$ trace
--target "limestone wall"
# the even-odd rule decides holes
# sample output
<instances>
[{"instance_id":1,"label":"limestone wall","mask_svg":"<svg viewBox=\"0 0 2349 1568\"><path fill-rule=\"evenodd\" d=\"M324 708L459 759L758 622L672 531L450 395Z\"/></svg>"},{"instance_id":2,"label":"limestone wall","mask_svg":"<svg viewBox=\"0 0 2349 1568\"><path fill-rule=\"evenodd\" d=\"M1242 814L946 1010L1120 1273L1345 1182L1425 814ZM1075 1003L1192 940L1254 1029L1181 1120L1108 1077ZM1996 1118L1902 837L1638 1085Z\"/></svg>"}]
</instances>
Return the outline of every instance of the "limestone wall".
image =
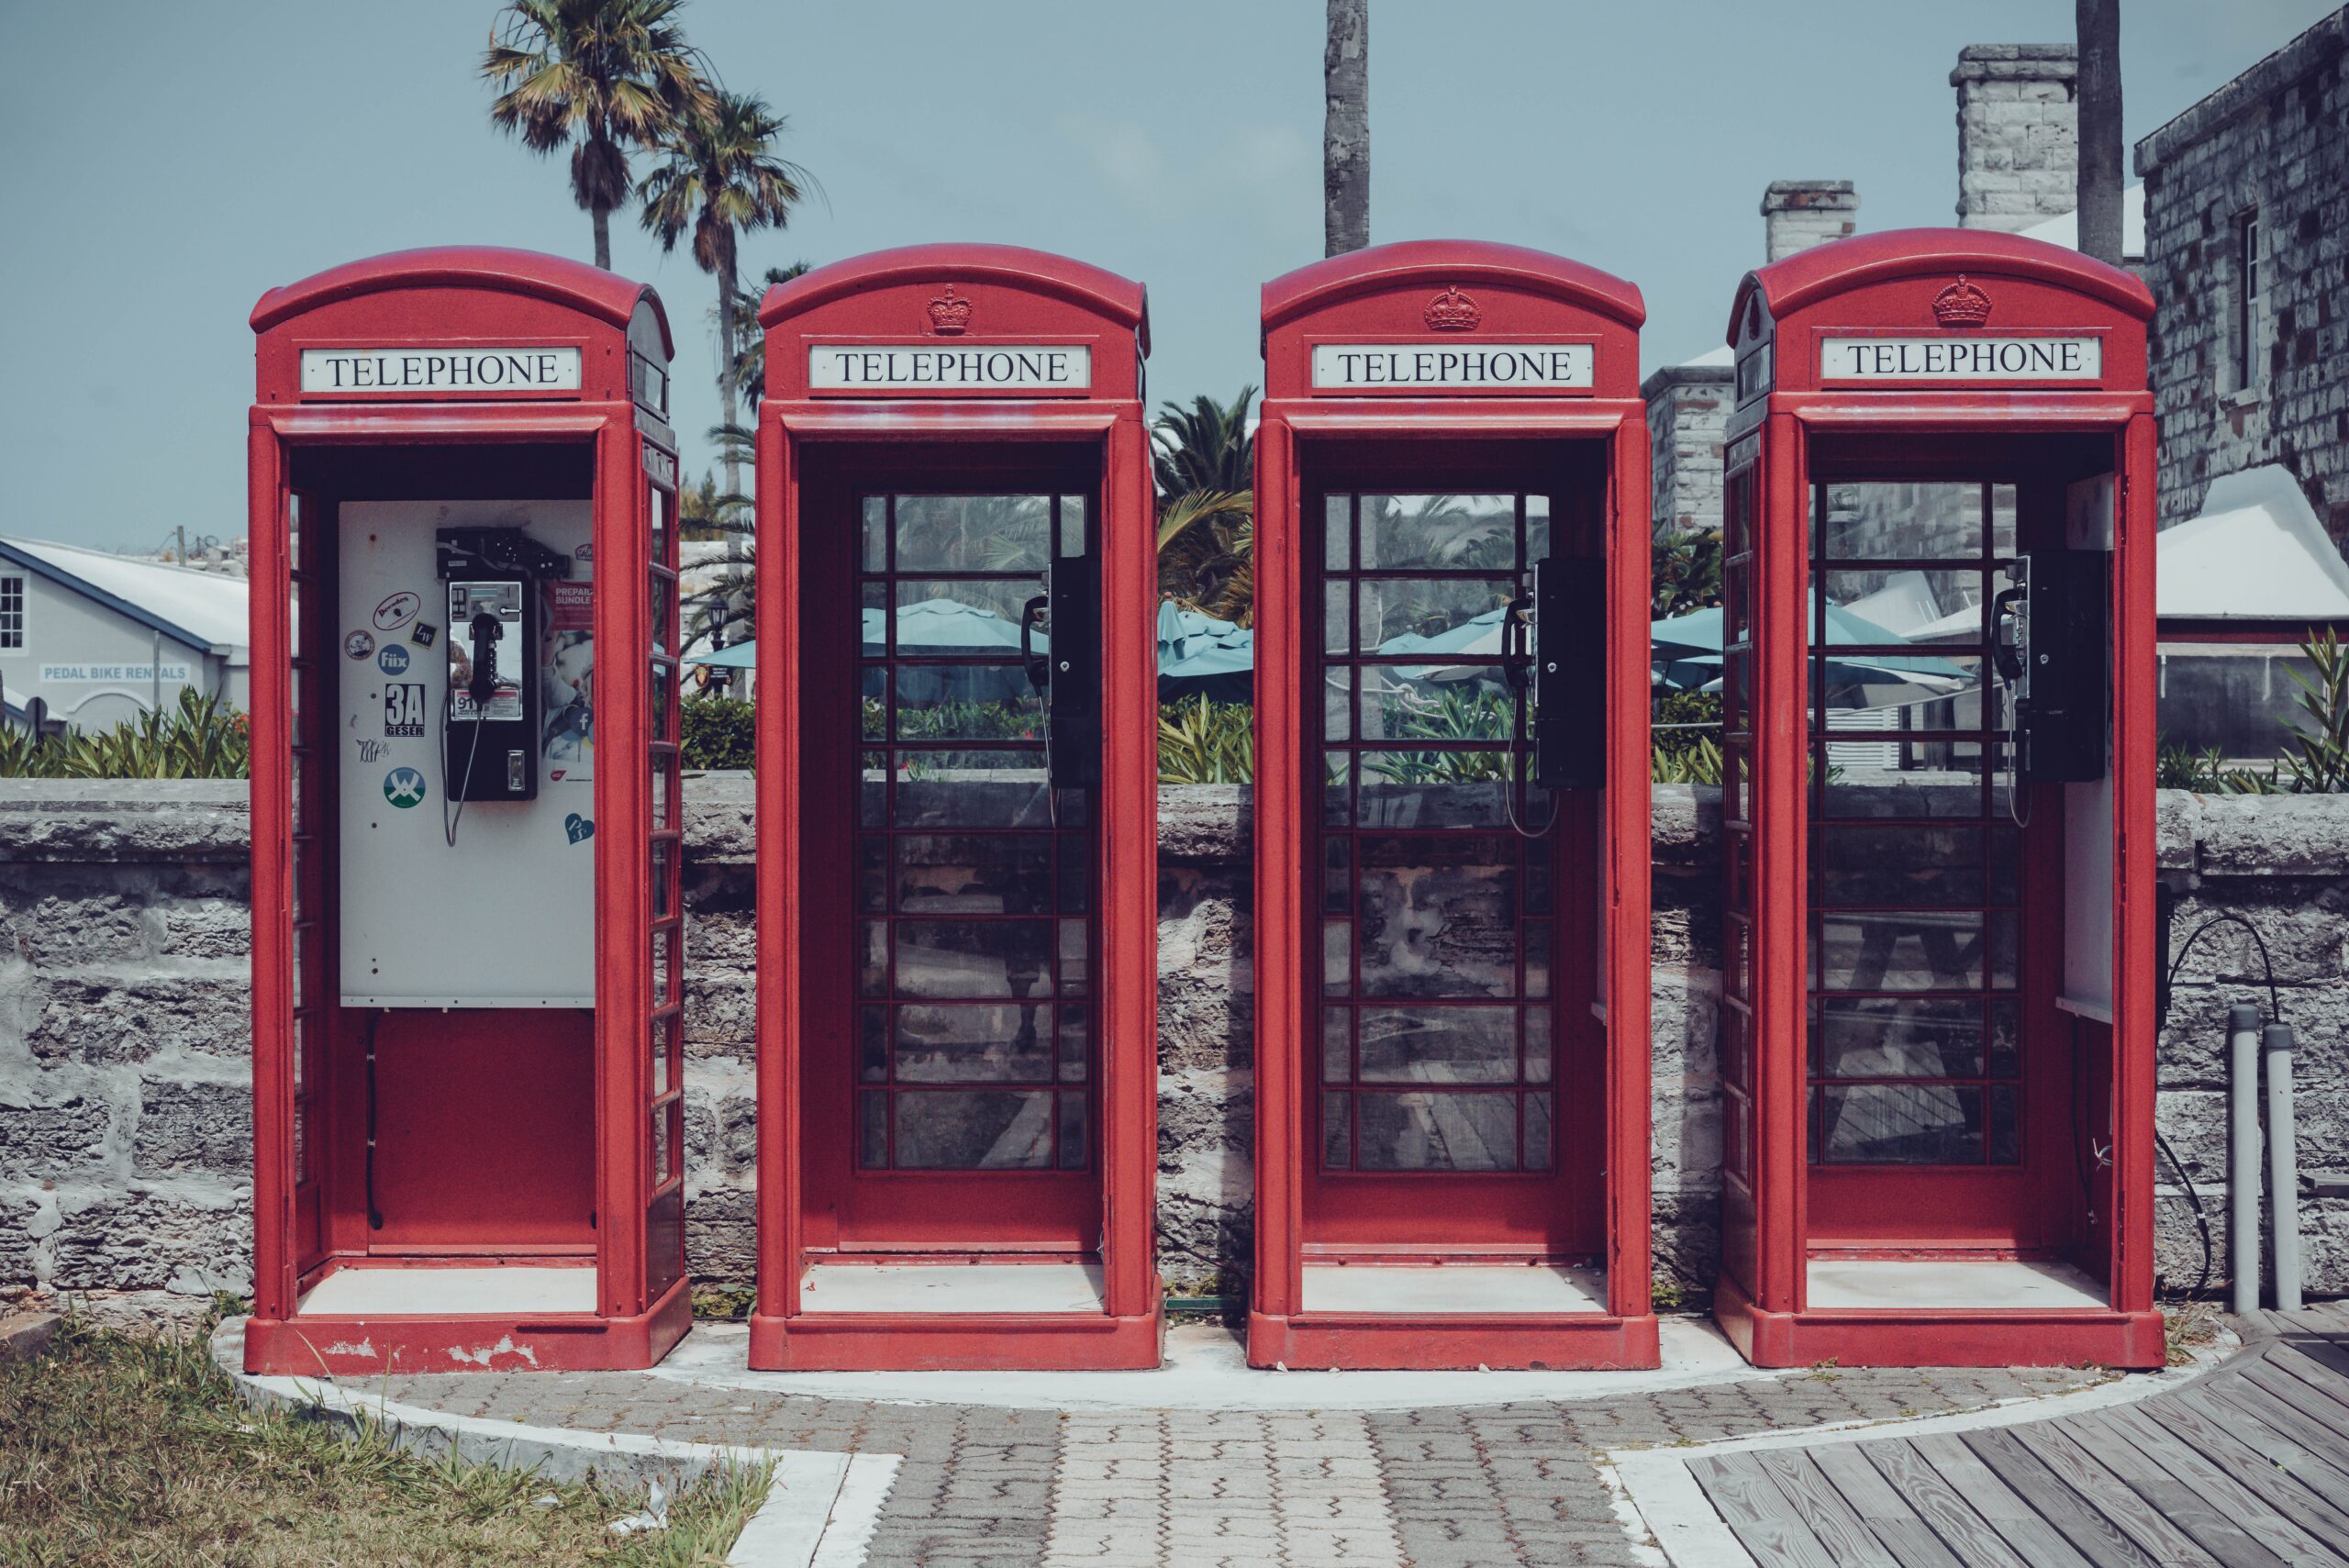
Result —
<instances>
[{"instance_id":1,"label":"limestone wall","mask_svg":"<svg viewBox=\"0 0 2349 1568\"><path fill-rule=\"evenodd\" d=\"M73 1292L125 1315L192 1315L215 1290L250 1290L249 930L243 786L230 784L73 783L0 780L0 1295ZM1252 982L1246 790L1198 785L1162 793L1160 1262L1185 1289L1241 1289L1250 1246ZM2349 1292L2349 1196L2314 1196L2317 1178L2349 1176L2349 797L2216 799L2164 795L2160 857L2179 940L2220 909L2243 914L2272 951L2287 1018L2299 1029L2303 1209L2311 1289ZM692 1268L706 1282L746 1283L753 1260L752 836L747 780L718 776L688 782L688 1227ZM1719 925L1713 792L1663 785L1654 794L1653 1169L1657 1265L1695 1300L1714 1268L1719 1132L1712 1024ZM2223 1014L2234 1000L2265 1002L2254 942L2238 927L2219 927L2189 955L2162 1049L2160 1122L2214 1222L2213 1281L2226 1275ZM2189 1285L2202 1273L2201 1242L2178 1173L2161 1165L2160 1265L2167 1282Z\"/></svg>"}]
</instances>

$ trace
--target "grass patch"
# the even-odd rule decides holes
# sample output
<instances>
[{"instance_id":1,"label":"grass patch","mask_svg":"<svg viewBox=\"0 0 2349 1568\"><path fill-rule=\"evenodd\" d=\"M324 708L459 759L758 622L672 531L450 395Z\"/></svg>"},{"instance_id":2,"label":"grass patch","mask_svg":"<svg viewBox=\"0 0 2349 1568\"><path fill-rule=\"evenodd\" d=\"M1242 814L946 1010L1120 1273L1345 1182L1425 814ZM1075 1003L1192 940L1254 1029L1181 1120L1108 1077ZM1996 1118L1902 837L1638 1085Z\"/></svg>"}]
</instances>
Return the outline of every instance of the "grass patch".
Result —
<instances>
[{"instance_id":1,"label":"grass patch","mask_svg":"<svg viewBox=\"0 0 2349 1568\"><path fill-rule=\"evenodd\" d=\"M641 1496L455 1461L430 1462L398 1451L373 1428L349 1437L343 1425L300 1413L253 1410L239 1403L200 1335L134 1337L69 1319L50 1354L0 1368L0 1563L11 1568L85 1565L235 1564L239 1568L351 1563L505 1568L508 1565L610 1564L617 1568L715 1568L767 1492L765 1468L714 1470L671 1501L668 1529L624 1538L610 1534L608 1523L642 1507Z\"/></svg>"},{"instance_id":2,"label":"grass patch","mask_svg":"<svg viewBox=\"0 0 2349 1568\"><path fill-rule=\"evenodd\" d=\"M2220 1315L2211 1304L2197 1299L2186 1298L2162 1303L2165 1323L2166 1365L2176 1366L2191 1363L2199 1351L2215 1340L2221 1329Z\"/></svg>"}]
</instances>

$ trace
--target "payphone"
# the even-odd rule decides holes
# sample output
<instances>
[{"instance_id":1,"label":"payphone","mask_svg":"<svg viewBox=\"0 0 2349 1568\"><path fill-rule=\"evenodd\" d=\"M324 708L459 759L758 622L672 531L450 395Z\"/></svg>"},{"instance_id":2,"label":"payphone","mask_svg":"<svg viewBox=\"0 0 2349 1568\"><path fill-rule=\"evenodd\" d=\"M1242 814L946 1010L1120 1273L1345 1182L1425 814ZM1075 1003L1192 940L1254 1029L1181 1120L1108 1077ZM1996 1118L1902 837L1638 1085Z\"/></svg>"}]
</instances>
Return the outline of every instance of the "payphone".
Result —
<instances>
[{"instance_id":1,"label":"payphone","mask_svg":"<svg viewBox=\"0 0 2349 1568\"><path fill-rule=\"evenodd\" d=\"M409 252L344 266L265 295L255 310L257 395L250 419L253 650L255 1307L244 1344L250 1370L285 1373L649 1366L685 1331L677 758L675 458L664 406L668 328L651 292L596 269L525 252L456 249Z\"/></svg>"},{"instance_id":2,"label":"payphone","mask_svg":"<svg viewBox=\"0 0 2349 1568\"><path fill-rule=\"evenodd\" d=\"M835 262L774 289L762 306L768 376L760 431L759 753L760 1303L750 1322L750 1364L761 1368L1134 1367L1157 1362L1161 1290L1154 1268L1155 735L1153 503L1140 386L1148 328L1141 285L1070 260L1006 246L921 246Z\"/></svg>"},{"instance_id":3,"label":"payphone","mask_svg":"<svg viewBox=\"0 0 2349 1568\"><path fill-rule=\"evenodd\" d=\"M1647 1158L1647 429L1637 385L1638 290L1574 261L1511 246L1431 241L1378 247L1314 264L1264 285L1262 327L1267 391L1257 442L1256 787L1256 1256L1247 1350L1251 1363L1356 1367L1654 1366L1660 1351L1650 1296Z\"/></svg>"},{"instance_id":4,"label":"payphone","mask_svg":"<svg viewBox=\"0 0 2349 1568\"><path fill-rule=\"evenodd\" d=\"M1999 232L1913 229L1820 245L1747 275L1730 317L1738 400L1727 430L1722 582L1723 980L1717 1024L1722 1105L1722 1256L1715 1316L1757 1364L2162 1364L2162 1321L2153 1304L2153 415L2144 373L2151 296L2137 279L2069 250Z\"/></svg>"}]
</instances>

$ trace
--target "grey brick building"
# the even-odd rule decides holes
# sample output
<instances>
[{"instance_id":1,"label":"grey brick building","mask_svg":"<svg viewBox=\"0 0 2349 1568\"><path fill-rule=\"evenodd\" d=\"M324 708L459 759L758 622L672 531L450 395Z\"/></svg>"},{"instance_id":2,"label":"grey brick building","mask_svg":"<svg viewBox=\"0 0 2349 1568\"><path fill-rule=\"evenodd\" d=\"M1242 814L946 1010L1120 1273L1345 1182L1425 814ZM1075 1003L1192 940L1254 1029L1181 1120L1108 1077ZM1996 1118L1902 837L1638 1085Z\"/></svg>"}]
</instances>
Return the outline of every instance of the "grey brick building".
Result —
<instances>
[{"instance_id":1,"label":"grey brick building","mask_svg":"<svg viewBox=\"0 0 2349 1568\"><path fill-rule=\"evenodd\" d=\"M2161 424L2160 515L2165 528L2197 516L2211 479L2272 462L2291 471L2334 542L2349 550L2349 7L2324 19L2138 143L2134 161L2147 192L2146 279L2160 305L2153 333L2151 377Z\"/></svg>"}]
</instances>

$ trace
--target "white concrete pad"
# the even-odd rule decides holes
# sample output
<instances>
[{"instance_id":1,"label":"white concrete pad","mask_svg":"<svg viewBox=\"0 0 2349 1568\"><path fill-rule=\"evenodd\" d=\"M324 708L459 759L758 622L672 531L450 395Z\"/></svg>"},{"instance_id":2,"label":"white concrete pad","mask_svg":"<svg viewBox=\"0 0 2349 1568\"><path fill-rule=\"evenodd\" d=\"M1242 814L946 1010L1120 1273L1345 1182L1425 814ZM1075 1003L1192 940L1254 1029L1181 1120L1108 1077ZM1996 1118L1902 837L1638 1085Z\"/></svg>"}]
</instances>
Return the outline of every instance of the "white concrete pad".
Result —
<instances>
[{"instance_id":1,"label":"white concrete pad","mask_svg":"<svg viewBox=\"0 0 2349 1568\"><path fill-rule=\"evenodd\" d=\"M1303 1268L1302 1309L1308 1313L1371 1313L1400 1316L1601 1313L1607 1309L1604 1273L1590 1269L1524 1264L1308 1264Z\"/></svg>"},{"instance_id":2,"label":"white concrete pad","mask_svg":"<svg viewBox=\"0 0 2349 1568\"><path fill-rule=\"evenodd\" d=\"M1497 1404L1527 1398L1569 1402L1646 1392L1794 1376L1801 1369L1763 1370L1749 1367L1710 1322L1676 1317L1660 1322L1662 1368L1643 1371L1449 1372L1290 1370L1282 1372L1250 1369L1239 1336L1219 1324L1185 1324L1167 1329L1162 1366L1136 1372L1030 1372L771 1373L747 1369L747 1329L741 1325L699 1323L649 1376L690 1385L908 1404L955 1403L1029 1409L1153 1409L1227 1411L1400 1409Z\"/></svg>"},{"instance_id":3,"label":"white concrete pad","mask_svg":"<svg viewBox=\"0 0 2349 1568\"><path fill-rule=\"evenodd\" d=\"M1104 1313L1106 1309L1102 1273L1097 1264L1037 1262L974 1265L829 1263L811 1265L802 1279L802 1309L818 1313Z\"/></svg>"},{"instance_id":4,"label":"white concrete pad","mask_svg":"<svg viewBox=\"0 0 2349 1568\"><path fill-rule=\"evenodd\" d=\"M1990 1309L2103 1308L2110 1303L2104 1285L2077 1268L2063 1262L2017 1260L1813 1260L1808 1266L1808 1307L1816 1309L1936 1308Z\"/></svg>"},{"instance_id":5,"label":"white concrete pad","mask_svg":"<svg viewBox=\"0 0 2349 1568\"><path fill-rule=\"evenodd\" d=\"M327 1277L303 1297L295 1315L374 1318L409 1316L497 1316L595 1312L597 1273L594 1266L537 1266L442 1267L371 1266L343 1268Z\"/></svg>"}]
</instances>

